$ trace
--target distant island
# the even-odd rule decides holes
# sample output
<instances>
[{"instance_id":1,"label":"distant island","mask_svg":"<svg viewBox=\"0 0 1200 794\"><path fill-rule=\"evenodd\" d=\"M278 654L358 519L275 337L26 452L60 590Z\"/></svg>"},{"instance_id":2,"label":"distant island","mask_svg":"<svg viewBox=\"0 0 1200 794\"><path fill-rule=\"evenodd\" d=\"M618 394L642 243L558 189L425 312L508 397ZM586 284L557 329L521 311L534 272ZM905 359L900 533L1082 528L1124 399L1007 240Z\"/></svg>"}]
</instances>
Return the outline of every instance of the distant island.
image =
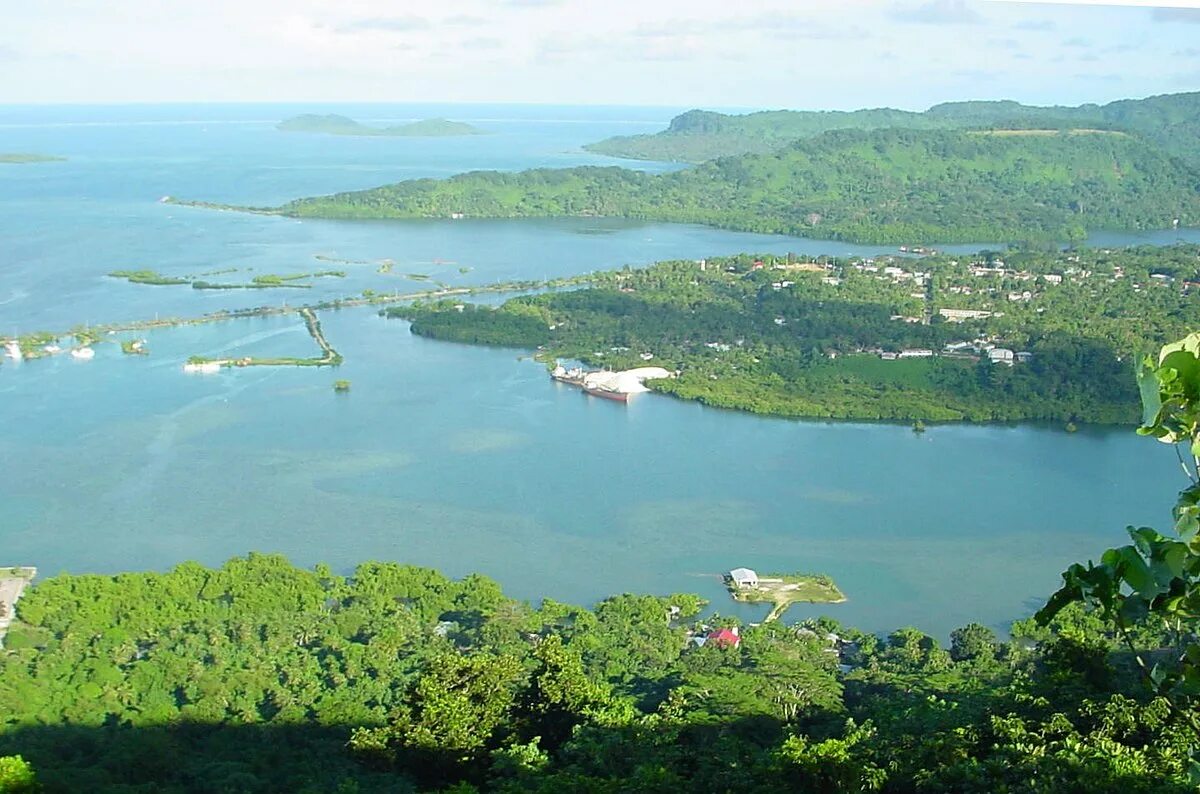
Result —
<instances>
[{"instance_id":1,"label":"distant island","mask_svg":"<svg viewBox=\"0 0 1200 794\"><path fill-rule=\"evenodd\" d=\"M1109 129L1135 133L1164 148L1170 154L1200 164L1200 92L1159 96L1138 100L1122 100L1103 105L1036 107L1009 101L969 101L941 103L921 113L881 107L851 111L810 111L782 110L733 115L695 109L673 118L667 129L657 133L614 137L584 146L587 151L629 159L698 163L724 156L772 152L795 140L809 138L834 130L869 130L901 128L915 130L1001 129Z\"/></svg>"},{"instance_id":2,"label":"distant island","mask_svg":"<svg viewBox=\"0 0 1200 794\"><path fill-rule=\"evenodd\" d=\"M422 120L406 124L386 127L372 127L338 114L303 114L284 120L277 125L278 130L290 132L299 132L334 135L390 137L450 137L489 134L467 123L438 118Z\"/></svg>"},{"instance_id":3,"label":"distant island","mask_svg":"<svg viewBox=\"0 0 1200 794\"><path fill-rule=\"evenodd\" d=\"M66 161L64 157L31 153L0 153L0 164L25 164Z\"/></svg>"}]
</instances>

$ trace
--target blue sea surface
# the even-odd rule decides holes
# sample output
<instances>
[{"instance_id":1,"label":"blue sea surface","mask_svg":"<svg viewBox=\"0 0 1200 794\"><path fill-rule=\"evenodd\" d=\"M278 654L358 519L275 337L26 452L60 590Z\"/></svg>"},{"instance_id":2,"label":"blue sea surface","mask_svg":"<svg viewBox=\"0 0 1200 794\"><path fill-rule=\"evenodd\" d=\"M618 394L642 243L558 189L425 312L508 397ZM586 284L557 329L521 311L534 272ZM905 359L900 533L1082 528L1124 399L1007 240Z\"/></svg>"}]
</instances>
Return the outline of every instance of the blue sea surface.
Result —
<instances>
[{"instance_id":1,"label":"blue sea surface","mask_svg":"<svg viewBox=\"0 0 1200 794\"><path fill-rule=\"evenodd\" d=\"M1030 613L1053 588L1063 567L1121 541L1125 524L1167 525L1173 494L1183 483L1171 450L1130 432L994 426L937 426L920 435L896 425L785 421L716 410L651 394L621 406L548 381L544 368L516 351L475 348L421 339L367 308L322 313L325 334L347 360L339 369L255 368L202 376L181 373L189 355L310 355L315 347L295 314L146 332L149 356L124 356L116 344L100 344L92 362L63 357L0 365L0 564L36 564L44 574L166 568L185 559L213 564L252 550L284 553L298 564L329 563L345 573L365 559L393 560L436 567L452 575L486 572L517 597L589 603L617 592L700 592L720 611L757 620L767 610L730 602L718 574L733 567L828 573L850 597L845 605L793 608L788 619L824 613L872 631L914 625L941 636L971 620L999 626ZM629 264L739 252L881 253L892 249L676 225L607 220L330 222L211 211L159 203L162 195L252 205L473 169L602 164L661 170L676 166L618 161L584 152L580 145L608 136L659 130L679 109L522 106L177 106L0 108L0 150L65 155L67 162L0 166L0 335L264 305L292 305L372 291L411 292L436 281L456 286L570 275ZM472 123L495 134L460 138L359 138L278 132L275 122L300 112L336 112L373 123L441 116ZM213 291L134 285L105 276L114 269L147 269L238 282L263 274L347 270L346 279L318 278L308 290ZM1103 245L1174 242L1180 234L1097 237ZM350 394L331 391L338 377L353 381Z\"/></svg>"}]
</instances>

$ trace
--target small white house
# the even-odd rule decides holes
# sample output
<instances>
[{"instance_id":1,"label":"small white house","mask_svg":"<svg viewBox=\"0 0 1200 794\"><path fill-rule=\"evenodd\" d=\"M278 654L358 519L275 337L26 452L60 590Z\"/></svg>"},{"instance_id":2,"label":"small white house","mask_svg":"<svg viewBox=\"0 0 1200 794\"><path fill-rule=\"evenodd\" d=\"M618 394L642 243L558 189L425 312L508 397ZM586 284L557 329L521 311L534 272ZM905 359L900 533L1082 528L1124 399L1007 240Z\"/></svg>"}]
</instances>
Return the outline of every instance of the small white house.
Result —
<instances>
[{"instance_id":1,"label":"small white house","mask_svg":"<svg viewBox=\"0 0 1200 794\"><path fill-rule=\"evenodd\" d=\"M1011 349L1001 348L994 348L987 351L988 359L994 364L1007 364L1011 366L1014 360L1014 353Z\"/></svg>"},{"instance_id":2,"label":"small white house","mask_svg":"<svg viewBox=\"0 0 1200 794\"><path fill-rule=\"evenodd\" d=\"M746 568L736 568L729 572L729 578L737 588L753 588L758 586L758 577L756 571Z\"/></svg>"}]
</instances>

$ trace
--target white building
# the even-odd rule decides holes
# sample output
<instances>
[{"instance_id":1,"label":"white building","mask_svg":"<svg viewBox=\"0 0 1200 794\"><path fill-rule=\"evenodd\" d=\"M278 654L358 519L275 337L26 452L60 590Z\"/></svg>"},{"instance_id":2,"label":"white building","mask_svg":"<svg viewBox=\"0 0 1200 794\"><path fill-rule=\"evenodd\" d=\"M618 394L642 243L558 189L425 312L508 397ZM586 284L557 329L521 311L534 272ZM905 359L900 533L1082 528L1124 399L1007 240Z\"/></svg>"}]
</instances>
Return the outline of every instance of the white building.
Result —
<instances>
[{"instance_id":1,"label":"white building","mask_svg":"<svg viewBox=\"0 0 1200 794\"><path fill-rule=\"evenodd\" d=\"M951 322L962 322L969 319L984 319L992 316L994 312L981 310L941 308L938 313L947 320Z\"/></svg>"},{"instance_id":2,"label":"white building","mask_svg":"<svg viewBox=\"0 0 1200 794\"><path fill-rule=\"evenodd\" d=\"M994 348L987 351L987 355L991 363L996 364L1002 363L1012 366L1015 354L1011 349L1001 348Z\"/></svg>"},{"instance_id":3,"label":"white building","mask_svg":"<svg viewBox=\"0 0 1200 794\"><path fill-rule=\"evenodd\" d=\"M758 577L756 571L746 568L736 568L729 572L729 578L738 589L758 587Z\"/></svg>"}]
</instances>

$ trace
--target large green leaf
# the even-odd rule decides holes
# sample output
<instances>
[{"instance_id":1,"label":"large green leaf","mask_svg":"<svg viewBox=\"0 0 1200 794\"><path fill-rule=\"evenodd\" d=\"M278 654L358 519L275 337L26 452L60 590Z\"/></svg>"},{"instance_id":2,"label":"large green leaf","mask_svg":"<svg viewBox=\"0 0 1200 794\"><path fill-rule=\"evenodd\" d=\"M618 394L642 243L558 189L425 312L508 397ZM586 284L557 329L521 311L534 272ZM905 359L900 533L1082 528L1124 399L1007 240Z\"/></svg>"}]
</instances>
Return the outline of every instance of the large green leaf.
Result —
<instances>
[{"instance_id":1,"label":"large green leaf","mask_svg":"<svg viewBox=\"0 0 1200 794\"><path fill-rule=\"evenodd\" d=\"M1152 364L1152 360L1148 356L1136 373L1143 407L1142 427L1149 429L1158 424L1162 408L1161 387L1156 368Z\"/></svg>"},{"instance_id":2,"label":"large green leaf","mask_svg":"<svg viewBox=\"0 0 1200 794\"><path fill-rule=\"evenodd\" d=\"M1177 342L1166 345L1161 349L1159 359L1159 372L1174 370L1175 376L1180 382L1186 395L1194 399L1200 396L1200 333L1194 333Z\"/></svg>"},{"instance_id":3,"label":"large green leaf","mask_svg":"<svg viewBox=\"0 0 1200 794\"><path fill-rule=\"evenodd\" d=\"M1102 557L1102 563L1115 569L1119 577L1141 596L1145 598L1151 598L1158 594L1159 590L1158 584L1145 560L1133 546L1127 546L1116 549L1109 549Z\"/></svg>"}]
</instances>

